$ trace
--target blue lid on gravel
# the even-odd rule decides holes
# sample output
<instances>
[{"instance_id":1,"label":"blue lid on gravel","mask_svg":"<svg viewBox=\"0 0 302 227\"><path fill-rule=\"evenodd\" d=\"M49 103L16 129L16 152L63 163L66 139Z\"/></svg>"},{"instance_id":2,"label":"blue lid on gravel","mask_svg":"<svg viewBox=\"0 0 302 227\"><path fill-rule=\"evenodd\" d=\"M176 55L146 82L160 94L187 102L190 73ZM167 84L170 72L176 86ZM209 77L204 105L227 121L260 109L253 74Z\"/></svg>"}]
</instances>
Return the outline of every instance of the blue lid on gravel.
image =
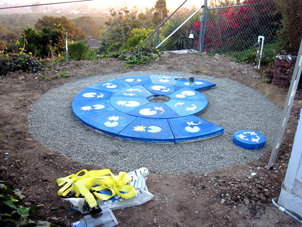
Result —
<instances>
[{"instance_id":1,"label":"blue lid on gravel","mask_svg":"<svg viewBox=\"0 0 302 227\"><path fill-rule=\"evenodd\" d=\"M233 140L236 145L245 149L261 149L265 144L265 137L260 133L256 131L250 130L242 130L235 132L233 136Z\"/></svg>"}]
</instances>

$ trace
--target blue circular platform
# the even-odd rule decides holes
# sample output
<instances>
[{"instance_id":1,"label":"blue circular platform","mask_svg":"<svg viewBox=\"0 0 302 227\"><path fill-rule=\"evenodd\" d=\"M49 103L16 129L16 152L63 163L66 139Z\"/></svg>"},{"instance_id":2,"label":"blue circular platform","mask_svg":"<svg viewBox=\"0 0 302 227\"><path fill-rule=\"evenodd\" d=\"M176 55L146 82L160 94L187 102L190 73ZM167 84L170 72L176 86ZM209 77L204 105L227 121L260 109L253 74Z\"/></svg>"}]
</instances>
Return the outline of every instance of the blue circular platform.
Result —
<instances>
[{"instance_id":1,"label":"blue circular platform","mask_svg":"<svg viewBox=\"0 0 302 227\"><path fill-rule=\"evenodd\" d=\"M265 144L265 138L261 133L251 130L241 130L236 132L235 132L233 136L233 140L236 145L245 149L261 149Z\"/></svg>"},{"instance_id":2,"label":"blue circular platform","mask_svg":"<svg viewBox=\"0 0 302 227\"><path fill-rule=\"evenodd\" d=\"M75 96L72 105L72 111L77 119L87 126L98 131L127 140L155 143L178 143L204 139L223 134L223 128L195 116L205 110L208 104L207 98L198 91L207 90L217 85L210 82L199 80L190 81L189 79L179 78L171 76L159 75L151 75L147 76L140 76L121 78L99 83L85 89Z\"/></svg>"}]
</instances>

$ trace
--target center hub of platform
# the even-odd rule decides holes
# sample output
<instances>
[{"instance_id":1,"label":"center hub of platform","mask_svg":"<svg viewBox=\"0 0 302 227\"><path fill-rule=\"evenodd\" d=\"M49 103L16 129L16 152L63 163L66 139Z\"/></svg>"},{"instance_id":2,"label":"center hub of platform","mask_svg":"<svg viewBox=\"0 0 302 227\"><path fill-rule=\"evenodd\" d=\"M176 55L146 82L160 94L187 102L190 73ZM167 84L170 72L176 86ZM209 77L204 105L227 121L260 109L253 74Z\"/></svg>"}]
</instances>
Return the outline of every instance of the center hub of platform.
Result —
<instances>
[{"instance_id":1,"label":"center hub of platform","mask_svg":"<svg viewBox=\"0 0 302 227\"><path fill-rule=\"evenodd\" d=\"M161 95L154 95L149 97L148 96L147 100L152 103L165 103L170 101L172 99L167 96Z\"/></svg>"}]
</instances>

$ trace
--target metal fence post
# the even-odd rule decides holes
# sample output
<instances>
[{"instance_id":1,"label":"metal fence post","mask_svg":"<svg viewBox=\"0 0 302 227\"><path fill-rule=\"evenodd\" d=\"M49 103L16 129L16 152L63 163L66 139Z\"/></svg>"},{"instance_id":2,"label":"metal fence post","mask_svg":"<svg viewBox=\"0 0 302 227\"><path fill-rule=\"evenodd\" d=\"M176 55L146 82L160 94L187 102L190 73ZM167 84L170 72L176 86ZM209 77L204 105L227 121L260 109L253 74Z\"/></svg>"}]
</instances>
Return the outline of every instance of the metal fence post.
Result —
<instances>
[{"instance_id":1,"label":"metal fence post","mask_svg":"<svg viewBox=\"0 0 302 227\"><path fill-rule=\"evenodd\" d=\"M68 63L68 36L67 38L68 34L69 33L65 32L65 41L66 55L66 60Z\"/></svg>"},{"instance_id":2,"label":"metal fence post","mask_svg":"<svg viewBox=\"0 0 302 227\"><path fill-rule=\"evenodd\" d=\"M207 0L204 0L204 7L203 14L200 19L201 21L200 35L199 42L199 52L203 52L204 48L204 42L206 29L206 25L207 11L208 7Z\"/></svg>"}]
</instances>

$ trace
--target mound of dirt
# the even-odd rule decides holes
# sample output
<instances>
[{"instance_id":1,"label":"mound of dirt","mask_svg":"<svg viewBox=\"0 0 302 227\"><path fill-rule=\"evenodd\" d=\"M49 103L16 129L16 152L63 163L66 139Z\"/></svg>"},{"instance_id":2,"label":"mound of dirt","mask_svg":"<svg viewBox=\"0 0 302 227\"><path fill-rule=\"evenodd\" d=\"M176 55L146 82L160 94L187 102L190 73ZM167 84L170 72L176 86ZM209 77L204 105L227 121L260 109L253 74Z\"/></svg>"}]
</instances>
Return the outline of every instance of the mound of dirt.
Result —
<instances>
[{"instance_id":1,"label":"mound of dirt","mask_svg":"<svg viewBox=\"0 0 302 227\"><path fill-rule=\"evenodd\" d=\"M250 65L234 63L232 58L218 55L212 56L193 54L178 55L174 54L166 54L159 59L146 65L125 67L125 63L114 59L102 59L95 61L83 61L63 63L50 67L40 74L30 74L18 72L0 78L0 98L1 102L0 121L0 158L0 179L19 188L26 197L22 200L27 207L36 204L45 204L34 219L39 220L47 220L59 226L70 226L70 222L76 221L80 216L68 209L70 205L62 201L57 195L58 187L55 179L77 172L82 169L101 169L107 167L81 164L53 151L49 148L42 145L32 137L28 129L27 117L30 110L30 105L46 92L61 85L91 76L120 72L159 70L166 71L182 71L201 75L205 74L220 78L230 78L261 92L271 101L282 107L285 101L288 88L263 83L260 74ZM168 175L150 174L147 183L150 192L156 195L154 199L143 205L127 209L114 211L120 226L285 226L298 226L297 222L281 212L271 204L271 199L278 197L286 171L295 133L301 105L302 93L300 89L296 96L286 132L275 167L269 171L265 168L267 164L270 152L267 153L258 160L242 165L231 166L220 170L198 175L189 174L183 175ZM66 78L55 76L57 71L70 73L70 77ZM51 120L45 116L45 123ZM114 169L115 173L124 170Z\"/></svg>"}]
</instances>

